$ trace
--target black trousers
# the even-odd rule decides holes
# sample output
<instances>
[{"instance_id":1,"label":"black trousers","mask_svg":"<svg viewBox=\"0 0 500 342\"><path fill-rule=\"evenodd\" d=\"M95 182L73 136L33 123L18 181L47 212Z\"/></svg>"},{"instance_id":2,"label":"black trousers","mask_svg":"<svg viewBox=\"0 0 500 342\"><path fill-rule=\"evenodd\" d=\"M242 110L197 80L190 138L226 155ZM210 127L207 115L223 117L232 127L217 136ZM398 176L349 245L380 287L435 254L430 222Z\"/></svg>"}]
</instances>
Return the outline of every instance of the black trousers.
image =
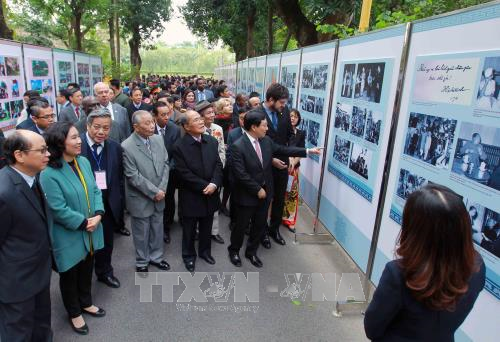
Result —
<instances>
[{"instance_id":1,"label":"black trousers","mask_svg":"<svg viewBox=\"0 0 500 342\"><path fill-rule=\"evenodd\" d=\"M238 253L243 244L245 232L251 221L252 223L245 253L247 255L255 255L259 246L260 242L266 231L267 223L266 224L268 209L270 204L270 200L266 198L266 199L260 201L259 206L246 206L235 204L235 224L234 229L231 234L231 244L228 248L229 251Z\"/></svg>"},{"instance_id":2,"label":"black trousers","mask_svg":"<svg viewBox=\"0 0 500 342\"><path fill-rule=\"evenodd\" d=\"M271 213L270 223L269 228L269 233L273 234L277 232L282 222L286 189L288 181L288 173L287 169L281 170L274 168L273 169L274 192Z\"/></svg>"},{"instance_id":3,"label":"black trousers","mask_svg":"<svg viewBox=\"0 0 500 342\"><path fill-rule=\"evenodd\" d=\"M48 286L34 296L22 302L14 303L0 303L0 340L8 342L24 342L28 341L41 342L45 342L52 341L53 336L51 328L51 311L50 286Z\"/></svg>"},{"instance_id":4,"label":"black trousers","mask_svg":"<svg viewBox=\"0 0 500 342\"><path fill-rule=\"evenodd\" d=\"M196 260L195 241L195 233L197 226L199 230L199 234L198 255L203 256L211 256L211 233L213 221L213 214L205 217L183 217L182 220L183 231L182 248L182 255L184 262L194 261Z\"/></svg>"},{"instance_id":5,"label":"black trousers","mask_svg":"<svg viewBox=\"0 0 500 342\"><path fill-rule=\"evenodd\" d=\"M92 304L91 287L92 279L93 257L88 253L85 259L84 259L70 269L65 272L60 272L60 287L63 303L67 311L70 318L75 318L82 314L82 308L90 307Z\"/></svg>"},{"instance_id":6,"label":"black trousers","mask_svg":"<svg viewBox=\"0 0 500 342\"><path fill-rule=\"evenodd\" d=\"M95 272L97 277L101 278L113 275L113 268L111 264L114 240L114 232L116 229L117 224L112 213L111 209L108 204L107 200L103 197L104 203L105 213L102 219L103 228L104 246L103 248L95 252Z\"/></svg>"},{"instance_id":7,"label":"black trousers","mask_svg":"<svg viewBox=\"0 0 500 342\"><path fill-rule=\"evenodd\" d=\"M179 177L176 170L174 169L169 171L169 179L166 191L165 198L165 206L163 218L164 224L164 230L165 234L169 234L170 230L170 226L173 224L175 212L175 192L178 188L179 182Z\"/></svg>"}]
</instances>

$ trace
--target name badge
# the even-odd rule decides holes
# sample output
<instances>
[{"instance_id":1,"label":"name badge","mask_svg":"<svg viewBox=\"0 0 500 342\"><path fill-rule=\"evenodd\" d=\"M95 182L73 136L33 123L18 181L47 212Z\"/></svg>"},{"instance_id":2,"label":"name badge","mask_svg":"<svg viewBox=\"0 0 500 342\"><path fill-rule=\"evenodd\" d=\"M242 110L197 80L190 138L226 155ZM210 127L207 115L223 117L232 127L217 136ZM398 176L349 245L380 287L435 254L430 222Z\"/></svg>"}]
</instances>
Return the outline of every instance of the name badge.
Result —
<instances>
[{"instance_id":1,"label":"name badge","mask_svg":"<svg viewBox=\"0 0 500 342\"><path fill-rule=\"evenodd\" d=\"M106 171L95 171L95 175L96 183L99 189L103 190L107 189L106 175Z\"/></svg>"}]
</instances>

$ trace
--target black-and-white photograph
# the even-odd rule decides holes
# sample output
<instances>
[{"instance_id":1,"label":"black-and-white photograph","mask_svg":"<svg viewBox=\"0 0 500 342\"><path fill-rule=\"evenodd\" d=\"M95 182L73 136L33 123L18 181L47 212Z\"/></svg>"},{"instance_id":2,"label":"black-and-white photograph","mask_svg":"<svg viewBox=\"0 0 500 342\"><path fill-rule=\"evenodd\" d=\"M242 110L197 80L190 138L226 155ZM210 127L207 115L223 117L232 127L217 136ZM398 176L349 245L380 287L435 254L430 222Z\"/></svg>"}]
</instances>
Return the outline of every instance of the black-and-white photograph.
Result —
<instances>
[{"instance_id":1,"label":"black-and-white photograph","mask_svg":"<svg viewBox=\"0 0 500 342\"><path fill-rule=\"evenodd\" d=\"M311 88L313 87L314 75L314 70L313 66L309 65L304 65L303 68L301 84L302 88Z\"/></svg>"},{"instance_id":2,"label":"black-and-white photograph","mask_svg":"<svg viewBox=\"0 0 500 342\"><path fill-rule=\"evenodd\" d=\"M342 138L337 135L335 138L333 156L334 159L338 161L347 166L349 161L350 151L351 142L349 140L345 139Z\"/></svg>"},{"instance_id":3,"label":"black-and-white photograph","mask_svg":"<svg viewBox=\"0 0 500 342\"><path fill-rule=\"evenodd\" d=\"M315 100L314 109L314 113L318 115L323 115L324 103L324 98L320 97L316 97Z\"/></svg>"},{"instance_id":4,"label":"black-and-white photograph","mask_svg":"<svg viewBox=\"0 0 500 342\"><path fill-rule=\"evenodd\" d=\"M355 106L353 108L351 122L351 126L350 133L354 135L359 137L363 137L364 134L365 124L367 114L367 110L368 109Z\"/></svg>"},{"instance_id":5,"label":"black-and-white photograph","mask_svg":"<svg viewBox=\"0 0 500 342\"><path fill-rule=\"evenodd\" d=\"M306 111L312 113L314 113L315 100L316 98L314 96L301 94L300 101L300 106L301 110Z\"/></svg>"},{"instance_id":6,"label":"black-and-white photograph","mask_svg":"<svg viewBox=\"0 0 500 342\"><path fill-rule=\"evenodd\" d=\"M319 135L320 129L320 123L317 122L312 120L309 120L307 136L307 140L308 140L310 144L316 147L318 146Z\"/></svg>"},{"instance_id":7,"label":"black-and-white photograph","mask_svg":"<svg viewBox=\"0 0 500 342\"><path fill-rule=\"evenodd\" d=\"M351 116L353 109L352 105L347 104L338 102L336 108L336 110L334 122L334 127L343 131L348 132L349 132L350 124L351 120Z\"/></svg>"},{"instance_id":8,"label":"black-and-white photograph","mask_svg":"<svg viewBox=\"0 0 500 342\"><path fill-rule=\"evenodd\" d=\"M385 63L361 63L357 65L357 69L355 81L355 87L354 98L362 100L371 102L380 103L380 99L382 90L384 75Z\"/></svg>"},{"instance_id":9,"label":"black-and-white photograph","mask_svg":"<svg viewBox=\"0 0 500 342\"><path fill-rule=\"evenodd\" d=\"M452 172L489 187L500 192L500 128L491 127L472 123L462 122L456 145L452 168Z\"/></svg>"},{"instance_id":10,"label":"black-and-white photograph","mask_svg":"<svg viewBox=\"0 0 500 342\"><path fill-rule=\"evenodd\" d=\"M293 93L289 93L289 96L287 102L288 108L290 109L295 107L295 101L294 96L295 94Z\"/></svg>"},{"instance_id":11,"label":"black-and-white photograph","mask_svg":"<svg viewBox=\"0 0 500 342\"><path fill-rule=\"evenodd\" d=\"M486 207L483 221L482 234L482 239L480 245L483 248L497 257L500 257L500 214L487 208Z\"/></svg>"},{"instance_id":12,"label":"black-and-white photograph","mask_svg":"<svg viewBox=\"0 0 500 342\"><path fill-rule=\"evenodd\" d=\"M355 81L355 70L356 64L345 64L344 67L342 82L341 95L342 97L351 98L352 98Z\"/></svg>"},{"instance_id":13,"label":"black-and-white photograph","mask_svg":"<svg viewBox=\"0 0 500 342\"><path fill-rule=\"evenodd\" d=\"M283 85L289 89L297 88L296 87L297 70L296 72L297 67L286 67L282 67L282 77L281 75ZM293 72L291 69L293 68Z\"/></svg>"},{"instance_id":14,"label":"black-and-white photograph","mask_svg":"<svg viewBox=\"0 0 500 342\"><path fill-rule=\"evenodd\" d=\"M455 131L457 126L457 121L450 119L418 113L411 112L409 117L408 128L405 144L404 153L405 154L440 168L449 168L452 147L455 135Z\"/></svg>"},{"instance_id":15,"label":"black-and-white photograph","mask_svg":"<svg viewBox=\"0 0 500 342\"><path fill-rule=\"evenodd\" d=\"M500 57L486 57L482 72L477 94L477 100L476 104L477 108L490 111L500 112Z\"/></svg>"},{"instance_id":16,"label":"black-and-white photograph","mask_svg":"<svg viewBox=\"0 0 500 342\"><path fill-rule=\"evenodd\" d=\"M313 89L325 91L326 89L327 80L328 76L328 65L324 64L326 65L319 65L314 67Z\"/></svg>"},{"instance_id":17,"label":"black-and-white photograph","mask_svg":"<svg viewBox=\"0 0 500 342\"><path fill-rule=\"evenodd\" d=\"M309 129L309 120L305 119L302 119L300 123L298 128L303 131L306 132L306 136L307 138L307 133Z\"/></svg>"},{"instance_id":18,"label":"black-and-white photograph","mask_svg":"<svg viewBox=\"0 0 500 342\"><path fill-rule=\"evenodd\" d=\"M368 111L365 128L365 140L378 145L381 131L382 121L382 113L377 111L369 110Z\"/></svg>"},{"instance_id":19,"label":"black-and-white photograph","mask_svg":"<svg viewBox=\"0 0 500 342\"><path fill-rule=\"evenodd\" d=\"M353 143L352 148L349 165L349 168L364 178L368 179L369 168L371 164L372 156L372 151L363 146Z\"/></svg>"},{"instance_id":20,"label":"black-and-white photograph","mask_svg":"<svg viewBox=\"0 0 500 342\"><path fill-rule=\"evenodd\" d=\"M405 169L400 169L400 173L398 181L398 184L396 192L397 196L404 200L406 200L411 193L419 189L429 183L428 182L427 179L419 176Z\"/></svg>"},{"instance_id":21,"label":"black-and-white photograph","mask_svg":"<svg viewBox=\"0 0 500 342\"><path fill-rule=\"evenodd\" d=\"M485 211L486 208L478 203L464 197L463 200L464 204L468 212L471 221L472 229L472 237L474 242L478 245L480 245L483 238L482 236Z\"/></svg>"}]
</instances>

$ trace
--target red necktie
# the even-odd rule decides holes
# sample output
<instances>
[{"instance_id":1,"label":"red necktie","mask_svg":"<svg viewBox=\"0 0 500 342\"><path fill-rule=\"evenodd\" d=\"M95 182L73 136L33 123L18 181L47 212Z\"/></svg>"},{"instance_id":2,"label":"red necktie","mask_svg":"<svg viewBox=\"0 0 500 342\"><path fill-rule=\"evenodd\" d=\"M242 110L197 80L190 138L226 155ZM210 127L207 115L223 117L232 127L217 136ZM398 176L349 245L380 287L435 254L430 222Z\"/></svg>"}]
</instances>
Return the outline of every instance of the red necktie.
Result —
<instances>
[{"instance_id":1,"label":"red necktie","mask_svg":"<svg viewBox=\"0 0 500 342\"><path fill-rule=\"evenodd\" d=\"M75 112L78 120L80 118L79 107L75 107Z\"/></svg>"}]
</instances>

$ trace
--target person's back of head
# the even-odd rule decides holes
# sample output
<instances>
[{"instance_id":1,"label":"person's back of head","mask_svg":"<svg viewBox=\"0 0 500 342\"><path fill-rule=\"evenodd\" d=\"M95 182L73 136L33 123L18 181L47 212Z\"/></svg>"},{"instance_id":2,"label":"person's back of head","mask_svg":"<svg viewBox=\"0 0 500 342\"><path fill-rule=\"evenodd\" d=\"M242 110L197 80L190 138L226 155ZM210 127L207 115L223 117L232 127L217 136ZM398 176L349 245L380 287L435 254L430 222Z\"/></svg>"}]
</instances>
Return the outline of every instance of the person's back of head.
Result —
<instances>
[{"instance_id":1,"label":"person's back of head","mask_svg":"<svg viewBox=\"0 0 500 342\"><path fill-rule=\"evenodd\" d=\"M414 298L429 308L435 310L453 310L458 300L468 289L468 283L472 274L479 269L477 254L473 246L471 221L461 197L449 188L435 184L429 185L413 192L408 198L404 209L402 227L396 252L399 258L398 262L403 272L406 286L410 289Z\"/></svg>"},{"instance_id":2,"label":"person's back of head","mask_svg":"<svg viewBox=\"0 0 500 342\"><path fill-rule=\"evenodd\" d=\"M115 90L120 90L121 86L120 85L120 80L118 79L112 79L110 82L110 86Z\"/></svg>"}]
</instances>

